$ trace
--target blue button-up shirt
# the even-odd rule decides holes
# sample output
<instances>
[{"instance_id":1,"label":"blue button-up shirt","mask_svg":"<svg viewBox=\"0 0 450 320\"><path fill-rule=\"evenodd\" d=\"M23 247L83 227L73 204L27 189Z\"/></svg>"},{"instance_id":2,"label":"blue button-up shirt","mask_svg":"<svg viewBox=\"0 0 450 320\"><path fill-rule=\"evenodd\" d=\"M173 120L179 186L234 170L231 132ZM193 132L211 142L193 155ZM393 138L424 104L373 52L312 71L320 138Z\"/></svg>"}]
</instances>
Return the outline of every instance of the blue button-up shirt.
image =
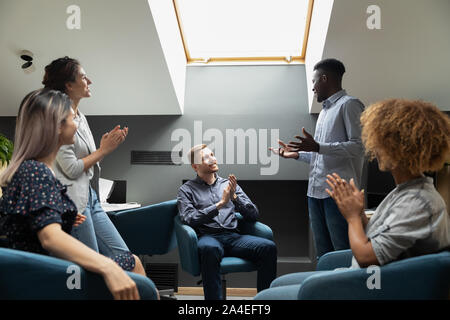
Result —
<instances>
[{"instance_id":1,"label":"blue button-up shirt","mask_svg":"<svg viewBox=\"0 0 450 320\"><path fill-rule=\"evenodd\" d=\"M196 232L202 234L219 232L223 230L235 230L238 224L237 219L234 213L239 212L247 220L252 221L256 221L259 214L257 208L248 197L241 188L237 185L235 193L237 197L236 200L230 201L219 210L215 204L221 200L224 190L229 183L229 180L220 177L216 174L216 179L214 183L209 185L197 176L196 178L188 181L180 187L177 197L177 202L180 218L182 222L194 228Z\"/></svg>"},{"instance_id":2,"label":"blue button-up shirt","mask_svg":"<svg viewBox=\"0 0 450 320\"><path fill-rule=\"evenodd\" d=\"M329 197L325 190L329 187L326 181L326 175L335 172L348 181L353 177L357 187L361 187L361 179L364 160L364 148L361 139L361 133L360 116L364 109L363 103L359 100L346 94L346 90L341 90L333 95L323 102L323 108L318 117L314 138L320 147L319 152L299 152L299 156L298 160L310 163L310 170L307 196L315 198L322 199Z\"/></svg>"}]
</instances>

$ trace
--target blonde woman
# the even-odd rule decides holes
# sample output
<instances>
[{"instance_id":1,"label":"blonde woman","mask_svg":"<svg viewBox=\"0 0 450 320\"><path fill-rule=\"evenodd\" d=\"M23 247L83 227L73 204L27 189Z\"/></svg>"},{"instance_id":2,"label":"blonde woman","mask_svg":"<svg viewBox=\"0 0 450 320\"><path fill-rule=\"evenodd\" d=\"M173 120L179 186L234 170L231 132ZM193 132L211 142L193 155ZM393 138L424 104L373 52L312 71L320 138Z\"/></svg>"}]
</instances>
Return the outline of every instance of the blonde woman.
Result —
<instances>
[{"instance_id":1,"label":"blonde woman","mask_svg":"<svg viewBox=\"0 0 450 320\"><path fill-rule=\"evenodd\" d=\"M115 261L94 251L70 235L72 225L84 224L84 217L77 214L77 208L66 192L66 187L55 177L53 165L59 148L64 145L73 144L77 127L73 120L74 116L71 106L72 102L67 95L58 91L42 89L30 93L22 101L17 118L13 156L10 164L0 177L3 193L0 209L6 216L5 227L10 248L43 254L50 254L57 257L75 262L87 270L100 274L115 299L139 299L139 294L135 283Z\"/></svg>"}]
</instances>

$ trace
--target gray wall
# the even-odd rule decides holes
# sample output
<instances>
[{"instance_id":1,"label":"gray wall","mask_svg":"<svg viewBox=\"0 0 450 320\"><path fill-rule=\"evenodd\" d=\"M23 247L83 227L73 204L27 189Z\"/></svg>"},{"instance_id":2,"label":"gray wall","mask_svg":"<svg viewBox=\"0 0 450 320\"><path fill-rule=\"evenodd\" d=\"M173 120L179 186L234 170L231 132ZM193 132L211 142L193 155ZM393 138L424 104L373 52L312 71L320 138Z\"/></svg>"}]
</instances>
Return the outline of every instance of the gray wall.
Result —
<instances>
[{"instance_id":1,"label":"gray wall","mask_svg":"<svg viewBox=\"0 0 450 320\"><path fill-rule=\"evenodd\" d=\"M243 67L189 67L187 71L187 81L185 114L181 116L139 116L105 117L89 116L88 119L94 135L97 139L116 124L127 125L130 129L126 142L113 154L105 158L101 164L103 177L115 180L128 180L128 192L127 197L129 201L138 201L144 204L158 202L174 198L182 179L192 177L194 173L190 165L168 166L130 165L130 150L152 150L156 151L171 150L177 142L171 142L171 135L174 130L184 128L193 133L194 121L202 121L203 132L211 128L217 128L225 134L225 129L280 129L280 139L288 140L300 131L302 125L309 131L314 131L314 116L308 113L307 108L304 66L293 67L267 66ZM270 176L261 176L259 164L250 165L224 164L220 165L220 174L225 176L233 172L239 179L307 179L308 171L307 166L296 162L281 159L278 174Z\"/></svg>"}]
</instances>

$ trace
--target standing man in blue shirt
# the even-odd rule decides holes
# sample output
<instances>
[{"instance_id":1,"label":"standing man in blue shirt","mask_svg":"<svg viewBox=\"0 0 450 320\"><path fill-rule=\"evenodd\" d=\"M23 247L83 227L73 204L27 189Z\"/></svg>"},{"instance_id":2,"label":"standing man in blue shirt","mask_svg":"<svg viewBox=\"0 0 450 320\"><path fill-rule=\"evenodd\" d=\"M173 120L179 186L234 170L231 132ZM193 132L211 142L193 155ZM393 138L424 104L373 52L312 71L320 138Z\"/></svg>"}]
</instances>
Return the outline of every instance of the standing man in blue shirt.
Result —
<instances>
[{"instance_id":1,"label":"standing man in blue shirt","mask_svg":"<svg viewBox=\"0 0 450 320\"><path fill-rule=\"evenodd\" d=\"M194 229L199 237L198 243L205 300L222 300L222 289L220 275L220 264L223 256L231 256L243 258L252 261L257 267L258 272L257 279L257 288L258 292L269 287L276 276L277 256L277 250L274 242L260 237L249 235L240 235L237 229L238 222L234 213L239 212L246 220L256 221L259 213L257 208L239 186L235 176L231 175L226 179L219 177L216 172L218 171L217 161L212 151L204 144L193 147L188 154L192 167L197 172L197 178L188 181L180 187L177 198L177 202L181 221Z\"/></svg>"},{"instance_id":2,"label":"standing man in blue shirt","mask_svg":"<svg viewBox=\"0 0 450 320\"><path fill-rule=\"evenodd\" d=\"M318 102L324 104L318 118L314 137L303 128L302 130L304 137L296 136L299 142L290 142L287 146L283 141L279 141L280 148L271 150L283 157L295 159L308 163L310 167L308 190L307 194L308 200L309 216L318 258L330 251L346 249L350 248L348 237L348 226L346 221L339 211L335 202L325 191L328 186L326 182L326 175L335 172L348 181L352 178L360 189L364 157L364 149L361 138L360 116L364 109L363 103L358 99L348 95L342 88L342 79L345 69L343 63L335 59L326 59L319 62L314 66L313 83L313 90Z\"/></svg>"}]
</instances>

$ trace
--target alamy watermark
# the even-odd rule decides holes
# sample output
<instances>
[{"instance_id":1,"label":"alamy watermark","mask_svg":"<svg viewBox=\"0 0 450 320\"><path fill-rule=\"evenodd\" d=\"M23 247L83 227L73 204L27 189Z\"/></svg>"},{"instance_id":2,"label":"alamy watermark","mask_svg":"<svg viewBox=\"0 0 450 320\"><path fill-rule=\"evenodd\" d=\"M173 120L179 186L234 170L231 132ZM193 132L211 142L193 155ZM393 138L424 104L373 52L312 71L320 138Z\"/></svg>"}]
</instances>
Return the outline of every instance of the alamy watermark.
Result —
<instances>
[{"instance_id":1,"label":"alamy watermark","mask_svg":"<svg viewBox=\"0 0 450 320\"><path fill-rule=\"evenodd\" d=\"M66 13L70 15L66 18L66 25L67 29L72 30L81 30L81 8L77 5L69 5L66 9ZM366 13L369 15L366 21L366 25L369 30L381 30L381 8L377 5L369 5L366 10Z\"/></svg>"},{"instance_id":2,"label":"alamy watermark","mask_svg":"<svg viewBox=\"0 0 450 320\"><path fill-rule=\"evenodd\" d=\"M79 6L75 5L71 5L67 7L66 12L69 16L66 20L66 25L67 29L72 30L77 29L75 30L80 30L81 28L81 10Z\"/></svg>"},{"instance_id":3,"label":"alamy watermark","mask_svg":"<svg viewBox=\"0 0 450 320\"><path fill-rule=\"evenodd\" d=\"M81 289L81 270L79 266L75 265L71 265L67 267L66 273L71 274L67 279L66 281L66 285L69 290L77 289Z\"/></svg>"},{"instance_id":4,"label":"alamy watermark","mask_svg":"<svg viewBox=\"0 0 450 320\"><path fill-rule=\"evenodd\" d=\"M377 5L371 5L367 7L366 13L371 15L366 19L366 25L369 30L380 30L381 28L381 10L379 6Z\"/></svg>"},{"instance_id":5,"label":"alamy watermark","mask_svg":"<svg viewBox=\"0 0 450 320\"><path fill-rule=\"evenodd\" d=\"M261 164L260 175L274 175L278 173L279 167L279 156L269 151L269 147L273 147L278 146L279 133L279 129L258 129L250 128L245 130L241 128L237 129L225 129L224 131L216 128L210 128L204 131L202 121L194 121L193 137L190 131L184 128L180 128L173 131L171 135L171 142L178 142L172 149L172 155L182 152L182 164L189 164L190 160L187 158L189 150L195 145L206 143L214 153L218 164ZM173 155L172 161L177 162Z\"/></svg>"},{"instance_id":6,"label":"alamy watermark","mask_svg":"<svg viewBox=\"0 0 450 320\"><path fill-rule=\"evenodd\" d=\"M381 270L379 266L375 265L370 265L372 266L367 267L366 273L371 274L368 278L366 282L366 285L369 290L377 289L381 289Z\"/></svg>"}]
</instances>

